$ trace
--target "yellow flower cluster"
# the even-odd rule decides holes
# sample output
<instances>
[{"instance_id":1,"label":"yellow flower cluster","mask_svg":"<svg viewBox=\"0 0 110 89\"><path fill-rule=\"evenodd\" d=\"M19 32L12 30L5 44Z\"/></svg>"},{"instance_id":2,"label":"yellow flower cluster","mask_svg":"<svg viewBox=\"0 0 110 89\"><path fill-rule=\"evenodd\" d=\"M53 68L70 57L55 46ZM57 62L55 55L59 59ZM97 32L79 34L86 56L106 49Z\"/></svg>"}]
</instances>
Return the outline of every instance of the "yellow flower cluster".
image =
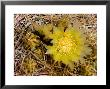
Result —
<instances>
[{"instance_id":1,"label":"yellow flower cluster","mask_svg":"<svg viewBox=\"0 0 110 89\"><path fill-rule=\"evenodd\" d=\"M53 34L50 35L50 38L54 39L52 40L53 46L48 46L47 49L48 49L47 52L48 54L52 54L54 59L54 60L59 62L61 61L65 64L70 66L71 68L72 66L72 62L75 61L82 59L83 57L90 54L91 53L91 49L88 46L86 42L86 38L84 34L83 35L82 31L80 31L76 29L75 29L72 27L68 27L64 33L63 29L56 27L55 26Z\"/></svg>"}]
</instances>

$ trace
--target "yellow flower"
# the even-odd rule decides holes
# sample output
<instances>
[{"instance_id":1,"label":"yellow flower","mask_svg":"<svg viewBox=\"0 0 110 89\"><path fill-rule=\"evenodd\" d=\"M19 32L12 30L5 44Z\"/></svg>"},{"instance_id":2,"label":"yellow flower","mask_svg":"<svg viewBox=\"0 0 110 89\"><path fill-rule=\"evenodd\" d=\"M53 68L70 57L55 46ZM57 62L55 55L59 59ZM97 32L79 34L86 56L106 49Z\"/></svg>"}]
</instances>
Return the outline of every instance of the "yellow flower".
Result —
<instances>
[{"instance_id":1,"label":"yellow flower","mask_svg":"<svg viewBox=\"0 0 110 89\"><path fill-rule=\"evenodd\" d=\"M75 29L72 27L68 27L64 33L64 29L59 27L56 27L52 30L54 30L53 34L50 35L50 38L54 40L52 40L53 45L52 46L48 46L47 48L47 52L48 54L52 54L54 59L54 60L59 62L61 61L65 64L70 66L71 69L72 66L72 62L75 61L82 59L83 57L90 54L91 53L91 49L88 46L87 41L86 43L86 38L82 31Z\"/></svg>"}]
</instances>

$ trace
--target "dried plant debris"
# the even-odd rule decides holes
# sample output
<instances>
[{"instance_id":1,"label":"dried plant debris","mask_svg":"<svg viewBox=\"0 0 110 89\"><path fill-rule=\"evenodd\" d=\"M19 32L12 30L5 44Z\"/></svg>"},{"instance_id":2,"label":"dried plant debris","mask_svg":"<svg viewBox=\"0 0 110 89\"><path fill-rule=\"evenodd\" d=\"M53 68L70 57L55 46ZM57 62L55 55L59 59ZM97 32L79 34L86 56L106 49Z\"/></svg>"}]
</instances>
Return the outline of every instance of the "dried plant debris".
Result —
<instances>
[{"instance_id":1,"label":"dried plant debris","mask_svg":"<svg viewBox=\"0 0 110 89\"><path fill-rule=\"evenodd\" d=\"M14 75L17 76L67 76L96 76L97 74L97 15L95 14L15 14L14 17Z\"/></svg>"}]
</instances>

